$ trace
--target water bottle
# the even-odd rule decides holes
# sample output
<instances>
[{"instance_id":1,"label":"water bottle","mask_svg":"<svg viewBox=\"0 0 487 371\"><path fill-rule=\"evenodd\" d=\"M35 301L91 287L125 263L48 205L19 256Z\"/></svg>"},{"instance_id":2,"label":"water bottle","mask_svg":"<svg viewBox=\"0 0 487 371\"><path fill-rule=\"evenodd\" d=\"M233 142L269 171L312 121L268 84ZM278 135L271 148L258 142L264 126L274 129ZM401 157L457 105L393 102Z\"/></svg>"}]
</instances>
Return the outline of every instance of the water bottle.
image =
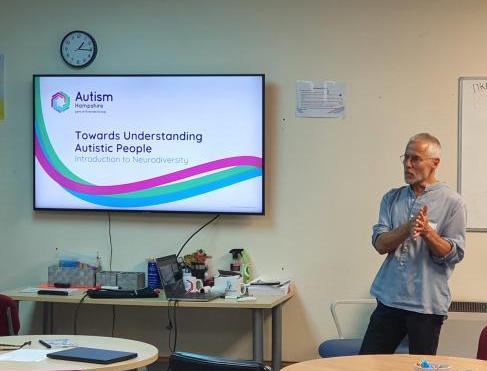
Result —
<instances>
[{"instance_id":1,"label":"water bottle","mask_svg":"<svg viewBox=\"0 0 487 371\"><path fill-rule=\"evenodd\" d=\"M154 289L158 289L162 287L159 275L157 264L155 258L154 259L153 257L148 259L147 278L148 276L148 287Z\"/></svg>"}]
</instances>

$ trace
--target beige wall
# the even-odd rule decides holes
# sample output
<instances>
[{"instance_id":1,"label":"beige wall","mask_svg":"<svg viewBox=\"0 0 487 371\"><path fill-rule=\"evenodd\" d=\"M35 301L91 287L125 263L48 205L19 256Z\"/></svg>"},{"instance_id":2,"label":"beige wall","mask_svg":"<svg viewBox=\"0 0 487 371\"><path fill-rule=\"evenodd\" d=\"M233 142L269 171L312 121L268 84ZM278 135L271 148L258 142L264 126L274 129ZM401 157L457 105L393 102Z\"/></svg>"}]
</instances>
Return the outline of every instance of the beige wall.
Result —
<instances>
[{"instance_id":1,"label":"beige wall","mask_svg":"<svg viewBox=\"0 0 487 371\"><path fill-rule=\"evenodd\" d=\"M261 217L226 216L193 239L186 249L206 248L215 258L216 266L225 267L229 264L229 248L246 247L253 260L255 272L270 277L291 277L296 281L297 296L284 307L283 360L296 361L317 357L317 346L323 339L337 336L327 307L336 299L367 297L369 285L382 259L370 246L370 227L376 220L379 201L384 192L403 183L399 157L409 136L425 130L438 135L444 146L440 177L455 187L457 156L457 77L487 74L485 46L487 3L483 1L395 0L302 1L280 0L139 0L69 1L47 0L0 0L0 52L6 55L6 122L0 124L0 234L1 238L0 289L31 285L46 279L47 266L54 258L54 248L100 252L106 267L109 255L107 215L92 213L44 213L32 212L32 73L76 73L63 63L58 52L61 39L70 30L83 29L95 35L99 45L98 58L83 73L265 73L267 78L266 96L267 216ZM145 257L173 253L208 216L112 214L113 268L123 270L145 270ZM178 349L250 358L250 313L181 310ZM301 79L333 79L347 83L347 111L345 119L301 119L295 117L295 81ZM466 257L451 279L454 298L487 300L486 234L469 234ZM167 313L163 310L118 308L115 335L145 340L158 346L162 355L168 353ZM443 331L439 352L472 356L484 318L449 320ZM110 308L85 307L80 310L79 326L81 333L110 334L112 314ZM40 308L22 304L23 332L40 330ZM57 332L72 331L73 306L55 306ZM365 323L352 313L346 332L358 334Z\"/></svg>"}]
</instances>

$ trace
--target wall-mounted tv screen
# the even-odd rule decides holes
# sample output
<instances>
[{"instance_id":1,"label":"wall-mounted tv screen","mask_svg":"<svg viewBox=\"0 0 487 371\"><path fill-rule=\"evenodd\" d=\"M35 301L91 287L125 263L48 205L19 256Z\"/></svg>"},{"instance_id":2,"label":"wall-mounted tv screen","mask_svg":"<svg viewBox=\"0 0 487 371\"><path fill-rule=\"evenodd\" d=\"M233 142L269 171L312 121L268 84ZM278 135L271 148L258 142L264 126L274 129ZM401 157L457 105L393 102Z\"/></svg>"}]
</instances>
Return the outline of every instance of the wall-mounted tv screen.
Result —
<instances>
[{"instance_id":1,"label":"wall-mounted tv screen","mask_svg":"<svg viewBox=\"0 0 487 371\"><path fill-rule=\"evenodd\" d=\"M100 210L253 214L264 214L264 74L249 75L34 75L34 209L71 210Z\"/></svg>"}]
</instances>

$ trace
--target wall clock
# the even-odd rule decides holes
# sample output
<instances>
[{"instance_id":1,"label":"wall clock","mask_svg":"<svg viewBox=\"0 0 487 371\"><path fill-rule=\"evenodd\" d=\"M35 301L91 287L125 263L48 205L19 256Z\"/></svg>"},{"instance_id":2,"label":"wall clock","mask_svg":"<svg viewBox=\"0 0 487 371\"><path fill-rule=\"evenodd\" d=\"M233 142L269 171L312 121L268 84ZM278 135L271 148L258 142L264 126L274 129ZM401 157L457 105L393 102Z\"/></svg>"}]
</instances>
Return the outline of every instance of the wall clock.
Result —
<instances>
[{"instance_id":1,"label":"wall clock","mask_svg":"<svg viewBox=\"0 0 487 371\"><path fill-rule=\"evenodd\" d=\"M60 46L60 52L63 59L70 67L81 68L86 67L92 63L96 57L97 53L97 45L93 36L84 31L77 30L68 33L62 40Z\"/></svg>"}]
</instances>

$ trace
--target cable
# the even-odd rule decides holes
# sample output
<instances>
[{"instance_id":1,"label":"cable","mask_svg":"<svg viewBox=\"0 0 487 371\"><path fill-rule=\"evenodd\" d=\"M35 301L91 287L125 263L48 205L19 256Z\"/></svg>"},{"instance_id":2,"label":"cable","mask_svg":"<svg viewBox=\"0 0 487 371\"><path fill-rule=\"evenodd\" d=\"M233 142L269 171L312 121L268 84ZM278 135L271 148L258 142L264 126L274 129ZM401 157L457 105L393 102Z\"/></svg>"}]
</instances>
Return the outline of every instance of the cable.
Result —
<instances>
[{"instance_id":1,"label":"cable","mask_svg":"<svg viewBox=\"0 0 487 371\"><path fill-rule=\"evenodd\" d=\"M165 328L169 330L168 340L168 344L170 353L176 352L178 334L177 321L176 315L179 302L178 300L168 299L167 313L168 317L168 324ZM173 343L171 346L171 341L173 332L174 329L174 339L172 342ZM171 311L171 302L174 302L172 309L172 314Z\"/></svg>"},{"instance_id":2,"label":"cable","mask_svg":"<svg viewBox=\"0 0 487 371\"><path fill-rule=\"evenodd\" d=\"M173 300L169 299L168 306L167 305L168 310L167 315L168 313L168 324L166 328L169 330L168 341L169 349L171 353L176 352L178 334L176 312L177 314L177 309L179 302L178 300ZM220 217L220 214L218 214L212 218L200 227L191 235L189 237L183 244L177 253L176 258L178 258L186 245L194 236L208 225L210 224ZM171 348L171 342L172 332L174 328L174 342ZM172 320L171 317L171 310L170 312L171 301L174 301L173 309L172 314ZM167 369L169 371L169 364Z\"/></svg>"},{"instance_id":3,"label":"cable","mask_svg":"<svg viewBox=\"0 0 487 371\"><path fill-rule=\"evenodd\" d=\"M112 219L110 213L110 211L107 211L108 219L108 239L110 242L110 259L109 263L110 273L112 270L113 251L112 236ZM112 305L112 337L114 337L115 331L115 305Z\"/></svg>"},{"instance_id":4,"label":"cable","mask_svg":"<svg viewBox=\"0 0 487 371\"><path fill-rule=\"evenodd\" d=\"M217 215L203 225L194 232L184 243L178 252L176 256L176 258L178 258L184 248L189 241L200 231L208 225L220 217L220 214L217 214Z\"/></svg>"},{"instance_id":5,"label":"cable","mask_svg":"<svg viewBox=\"0 0 487 371\"><path fill-rule=\"evenodd\" d=\"M170 311L170 307L172 299L168 299L167 312L168 322L168 326L167 324L166 328L168 331L169 329L168 340L169 351L172 352L171 345L171 338L173 327Z\"/></svg>"},{"instance_id":6,"label":"cable","mask_svg":"<svg viewBox=\"0 0 487 371\"><path fill-rule=\"evenodd\" d=\"M177 351L176 350L177 341L178 335L178 329L176 316L177 310L178 304L179 306L179 302L180 301L176 300L173 307L173 313L174 331L174 337L173 352Z\"/></svg>"},{"instance_id":7,"label":"cable","mask_svg":"<svg viewBox=\"0 0 487 371\"><path fill-rule=\"evenodd\" d=\"M112 271L112 267L113 249L111 231L111 217L110 212L107 212L108 218L108 225L109 241L110 247L109 266L109 270Z\"/></svg>"},{"instance_id":8,"label":"cable","mask_svg":"<svg viewBox=\"0 0 487 371\"><path fill-rule=\"evenodd\" d=\"M74 335L77 335L77 322L78 312L81 305L85 299L88 295L88 293L86 292L83 297L82 297L77 305L76 310L75 308L74 323Z\"/></svg>"},{"instance_id":9,"label":"cable","mask_svg":"<svg viewBox=\"0 0 487 371\"><path fill-rule=\"evenodd\" d=\"M88 295L88 293L85 293L83 297L80 300L75 310L74 323L74 334L77 335L77 322L78 312L81 305L85 299ZM116 318L115 305L112 305L112 324L111 337L114 337L115 321Z\"/></svg>"}]
</instances>

